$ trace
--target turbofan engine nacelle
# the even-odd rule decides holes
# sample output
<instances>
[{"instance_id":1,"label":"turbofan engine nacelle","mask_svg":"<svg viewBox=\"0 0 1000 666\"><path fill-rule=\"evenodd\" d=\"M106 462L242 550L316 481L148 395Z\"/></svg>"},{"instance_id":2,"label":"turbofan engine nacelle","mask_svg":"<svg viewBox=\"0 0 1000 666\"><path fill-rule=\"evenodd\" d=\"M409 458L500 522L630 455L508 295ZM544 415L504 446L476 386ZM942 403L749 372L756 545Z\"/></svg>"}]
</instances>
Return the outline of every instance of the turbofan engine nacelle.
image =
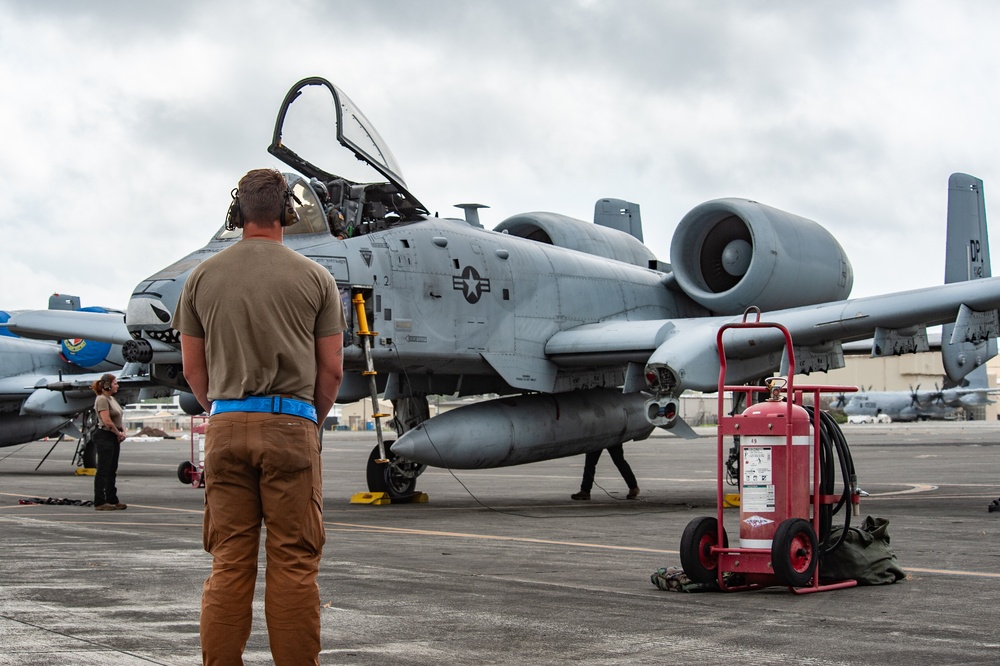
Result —
<instances>
[{"instance_id":1,"label":"turbofan engine nacelle","mask_svg":"<svg viewBox=\"0 0 1000 666\"><path fill-rule=\"evenodd\" d=\"M625 232L554 213L542 212L532 212L509 217L495 227L495 231L589 254L628 263L647 268L656 260L655 255L639 240Z\"/></svg>"},{"instance_id":2,"label":"turbofan engine nacelle","mask_svg":"<svg viewBox=\"0 0 1000 666\"><path fill-rule=\"evenodd\" d=\"M693 300L715 313L733 315L742 313L751 305L766 311L845 299L853 287L853 269L842 247L830 233L816 222L745 199L726 198L706 202L694 208L679 223L671 242L670 255L674 276L679 286Z\"/></svg>"}]
</instances>

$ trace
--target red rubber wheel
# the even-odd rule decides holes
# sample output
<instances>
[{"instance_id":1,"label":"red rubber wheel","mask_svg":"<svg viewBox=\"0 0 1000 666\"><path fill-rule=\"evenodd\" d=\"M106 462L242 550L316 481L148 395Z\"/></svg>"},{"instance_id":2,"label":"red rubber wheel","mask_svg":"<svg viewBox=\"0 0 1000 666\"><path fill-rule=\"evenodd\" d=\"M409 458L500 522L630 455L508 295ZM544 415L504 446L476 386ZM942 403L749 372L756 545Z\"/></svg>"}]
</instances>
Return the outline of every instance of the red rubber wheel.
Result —
<instances>
[{"instance_id":1,"label":"red rubber wheel","mask_svg":"<svg viewBox=\"0 0 1000 666\"><path fill-rule=\"evenodd\" d=\"M803 587L809 585L816 571L818 563L818 544L816 535L809 521L799 518L784 520L776 530L772 544L771 554L774 573L782 583L794 587Z\"/></svg>"},{"instance_id":2,"label":"red rubber wheel","mask_svg":"<svg viewBox=\"0 0 1000 666\"><path fill-rule=\"evenodd\" d=\"M177 473L178 479L181 483L188 485L192 484L194 480L195 467L193 463L189 461L183 461L178 467Z\"/></svg>"},{"instance_id":3,"label":"red rubber wheel","mask_svg":"<svg viewBox=\"0 0 1000 666\"><path fill-rule=\"evenodd\" d=\"M680 555L682 568L689 579L697 583L712 583L717 581L718 557L711 553L711 548L718 545L718 520L713 517L702 517L692 520L686 527L682 535L680 547ZM723 546L728 548L728 535L723 531Z\"/></svg>"}]
</instances>

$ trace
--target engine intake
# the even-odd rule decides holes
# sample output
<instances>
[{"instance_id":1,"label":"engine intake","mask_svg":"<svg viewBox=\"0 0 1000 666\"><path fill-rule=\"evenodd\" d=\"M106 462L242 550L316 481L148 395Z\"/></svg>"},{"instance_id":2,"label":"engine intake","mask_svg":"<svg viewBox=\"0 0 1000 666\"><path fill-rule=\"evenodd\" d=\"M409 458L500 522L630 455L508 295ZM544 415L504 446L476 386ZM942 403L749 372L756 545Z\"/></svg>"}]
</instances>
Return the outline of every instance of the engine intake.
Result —
<instances>
[{"instance_id":1,"label":"engine intake","mask_svg":"<svg viewBox=\"0 0 1000 666\"><path fill-rule=\"evenodd\" d=\"M642 242L625 232L554 213L540 212L532 212L509 217L495 227L495 231L543 243L574 250L647 268L655 261L655 256Z\"/></svg>"},{"instance_id":2,"label":"engine intake","mask_svg":"<svg viewBox=\"0 0 1000 666\"><path fill-rule=\"evenodd\" d=\"M853 269L842 247L830 233L816 222L745 199L726 198L706 202L694 208L679 223L671 242L671 263L677 283L686 294L699 304L718 314L739 314L752 305L765 310L783 309L842 299L849 295L853 284Z\"/></svg>"}]
</instances>

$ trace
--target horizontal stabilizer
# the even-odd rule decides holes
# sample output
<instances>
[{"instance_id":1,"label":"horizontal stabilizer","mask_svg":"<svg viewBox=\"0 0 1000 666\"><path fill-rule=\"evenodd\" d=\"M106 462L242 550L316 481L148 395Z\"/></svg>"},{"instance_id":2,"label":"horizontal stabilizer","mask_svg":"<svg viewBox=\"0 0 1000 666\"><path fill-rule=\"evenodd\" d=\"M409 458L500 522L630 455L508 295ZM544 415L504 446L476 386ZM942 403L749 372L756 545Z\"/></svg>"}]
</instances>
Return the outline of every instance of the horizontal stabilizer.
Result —
<instances>
[{"instance_id":1,"label":"horizontal stabilizer","mask_svg":"<svg viewBox=\"0 0 1000 666\"><path fill-rule=\"evenodd\" d=\"M997 310L976 311L963 304L960 308L955 324L947 324L942 327L942 360L947 376L953 381L958 382L970 372L983 365L991 358L997 355L997 337L1000 333L1000 317Z\"/></svg>"}]
</instances>

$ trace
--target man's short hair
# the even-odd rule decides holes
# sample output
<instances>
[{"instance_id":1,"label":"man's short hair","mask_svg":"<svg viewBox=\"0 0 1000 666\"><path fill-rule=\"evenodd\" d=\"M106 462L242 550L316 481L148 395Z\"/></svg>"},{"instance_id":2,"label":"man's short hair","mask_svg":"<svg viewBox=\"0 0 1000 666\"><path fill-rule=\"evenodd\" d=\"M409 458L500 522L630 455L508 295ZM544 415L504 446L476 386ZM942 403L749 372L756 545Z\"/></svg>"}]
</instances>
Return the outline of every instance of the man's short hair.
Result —
<instances>
[{"instance_id":1,"label":"man's short hair","mask_svg":"<svg viewBox=\"0 0 1000 666\"><path fill-rule=\"evenodd\" d=\"M249 171L239 182L238 191L241 212L245 222L265 225L280 219L281 212L285 204L285 194L288 188L287 182L282 174L274 169L257 169Z\"/></svg>"}]
</instances>

